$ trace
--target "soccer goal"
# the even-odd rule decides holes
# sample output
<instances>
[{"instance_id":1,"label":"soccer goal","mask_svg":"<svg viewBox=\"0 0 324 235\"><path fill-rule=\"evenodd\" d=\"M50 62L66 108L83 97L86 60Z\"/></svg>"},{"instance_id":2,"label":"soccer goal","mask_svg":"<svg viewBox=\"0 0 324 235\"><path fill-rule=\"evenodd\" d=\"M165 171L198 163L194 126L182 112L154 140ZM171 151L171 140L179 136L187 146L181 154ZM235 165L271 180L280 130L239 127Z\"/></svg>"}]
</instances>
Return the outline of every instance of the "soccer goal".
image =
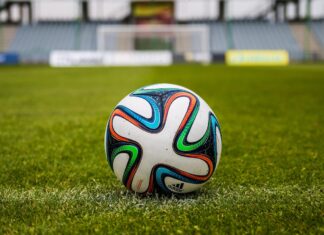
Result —
<instances>
[{"instance_id":1,"label":"soccer goal","mask_svg":"<svg viewBox=\"0 0 324 235\"><path fill-rule=\"evenodd\" d=\"M97 47L98 51L123 52L135 53L139 51L151 52L162 51L169 51L172 53L174 60L181 60L205 63L209 63L211 59L210 44L209 27L205 25L112 25L108 26L104 25L97 28Z\"/></svg>"}]
</instances>

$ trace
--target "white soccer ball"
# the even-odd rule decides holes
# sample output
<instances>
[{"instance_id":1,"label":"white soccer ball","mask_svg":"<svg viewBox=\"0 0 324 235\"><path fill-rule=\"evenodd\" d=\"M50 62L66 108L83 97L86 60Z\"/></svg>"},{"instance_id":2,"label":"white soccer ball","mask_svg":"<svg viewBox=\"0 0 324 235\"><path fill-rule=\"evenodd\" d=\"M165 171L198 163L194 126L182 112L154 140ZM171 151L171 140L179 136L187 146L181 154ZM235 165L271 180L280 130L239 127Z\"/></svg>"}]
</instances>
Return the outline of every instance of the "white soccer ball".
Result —
<instances>
[{"instance_id":1,"label":"white soccer ball","mask_svg":"<svg viewBox=\"0 0 324 235\"><path fill-rule=\"evenodd\" d=\"M197 190L210 179L220 160L222 145L220 127L215 115L205 101L192 91L183 87L169 84L156 84L141 88L128 95L116 106L109 119L106 130L105 141L105 148L108 162L119 180L130 190L142 194L149 194L154 192L173 193L187 193Z\"/></svg>"}]
</instances>

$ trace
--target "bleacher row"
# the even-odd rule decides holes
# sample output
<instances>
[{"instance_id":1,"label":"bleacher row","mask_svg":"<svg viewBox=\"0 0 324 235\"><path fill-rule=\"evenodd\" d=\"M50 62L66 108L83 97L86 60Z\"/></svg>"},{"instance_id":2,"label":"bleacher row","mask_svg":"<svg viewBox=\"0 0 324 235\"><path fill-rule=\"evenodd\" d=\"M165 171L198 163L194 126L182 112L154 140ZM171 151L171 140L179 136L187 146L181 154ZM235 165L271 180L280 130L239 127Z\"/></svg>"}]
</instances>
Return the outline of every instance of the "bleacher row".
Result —
<instances>
[{"instance_id":1,"label":"bleacher row","mask_svg":"<svg viewBox=\"0 0 324 235\"><path fill-rule=\"evenodd\" d=\"M9 49L10 51L19 53L21 60L31 62L47 62L49 58L49 55L52 50L96 50L96 32L97 24L87 24L65 23L39 23L41 24L23 26L19 27Z\"/></svg>"},{"instance_id":2,"label":"bleacher row","mask_svg":"<svg viewBox=\"0 0 324 235\"><path fill-rule=\"evenodd\" d=\"M322 46L323 48L324 44L324 22L315 22L317 23L312 23L311 27L316 37Z\"/></svg>"},{"instance_id":3,"label":"bleacher row","mask_svg":"<svg viewBox=\"0 0 324 235\"><path fill-rule=\"evenodd\" d=\"M13 39L9 49L10 51L19 53L22 61L35 62L48 62L50 50L96 50L97 46L96 31L99 24L97 23L80 24L76 23L40 23L36 25L20 26L17 30L16 34ZM225 23L210 23L211 41L211 52L214 54L224 54L229 48L240 49L283 49L288 51L292 60L299 60L303 58L304 53L302 48L295 39L288 24L286 23L278 23L274 24L266 22L257 22L233 22L230 27L226 27ZM323 48L324 48L324 22L313 22L311 28Z\"/></svg>"}]
</instances>

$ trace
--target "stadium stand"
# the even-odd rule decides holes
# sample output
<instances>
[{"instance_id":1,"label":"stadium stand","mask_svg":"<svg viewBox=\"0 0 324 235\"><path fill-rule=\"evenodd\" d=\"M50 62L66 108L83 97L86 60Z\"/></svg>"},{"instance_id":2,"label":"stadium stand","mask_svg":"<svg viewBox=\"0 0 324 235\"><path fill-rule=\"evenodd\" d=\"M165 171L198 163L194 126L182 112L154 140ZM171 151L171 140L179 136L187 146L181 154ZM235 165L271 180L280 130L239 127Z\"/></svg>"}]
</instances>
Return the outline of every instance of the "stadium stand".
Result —
<instances>
[{"instance_id":1,"label":"stadium stand","mask_svg":"<svg viewBox=\"0 0 324 235\"><path fill-rule=\"evenodd\" d=\"M229 48L227 40L226 32L226 28L224 23L214 23L210 25L211 44L211 49L212 53L216 54L225 53L228 48Z\"/></svg>"},{"instance_id":2,"label":"stadium stand","mask_svg":"<svg viewBox=\"0 0 324 235\"><path fill-rule=\"evenodd\" d=\"M266 22L258 22L255 21L251 22L235 22L232 24L233 46L236 49L259 49L270 50L283 49L288 51L292 59L298 60L303 58L303 54L302 50L298 44L293 36L288 24L284 23L278 23L274 24Z\"/></svg>"},{"instance_id":3,"label":"stadium stand","mask_svg":"<svg viewBox=\"0 0 324 235\"><path fill-rule=\"evenodd\" d=\"M16 27L14 26L6 25L4 25L0 26L3 32L0 32L1 36L0 41L0 51L6 51L9 47L16 33Z\"/></svg>"},{"instance_id":4,"label":"stadium stand","mask_svg":"<svg viewBox=\"0 0 324 235\"><path fill-rule=\"evenodd\" d=\"M287 23L279 23L273 24L266 22L248 21L242 22L232 22L227 28L225 23L214 23L210 25L211 33L211 49L213 54L225 53L227 49L254 50L254 49L261 50L270 50L283 49L288 51L292 59L299 60L303 58L303 51L295 39ZM231 40L233 45L228 45ZM228 38L232 36L232 40Z\"/></svg>"},{"instance_id":5,"label":"stadium stand","mask_svg":"<svg viewBox=\"0 0 324 235\"><path fill-rule=\"evenodd\" d=\"M314 21L313 23L312 21L311 28L312 30L320 43L323 48L324 46L324 21Z\"/></svg>"},{"instance_id":6,"label":"stadium stand","mask_svg":"<svg viewBox=\"0 0 324 235\"><path fill-rule=\"evenodd\" d=\"M292 1L275 0L271 1L247 0L245 4L238 0L228 4L221 0L190 0L157 1L151 6L144 1L145 5L141 5L140 1L125 0L119 1L89 1L63 0L53 1L49 0L33 1L38 3L33 5L31 0L18 1L10 0L0 0L0 22L6 26L0 29L0 51L18 53L20 58L21 62L36 63L48 63L50 52L54 50L73 50L92 51L97 50L97 31L98 25L106 25L117 24L121 25L138 24L199 24L208 25L210 29L210 51L214 61L224 61L224 55L229 49L240 50L288 50L291 60L295 61L315 58L321 61L324 57L324 12L317 11L313 17L311 11L309 16L301 14L301 9L307 10L305 5L299 5L299 1L291 0ZM154 48L147 48L146 43L141 40L136 45L142 50L152 49L170 49L180 58L185 50L190 53L194 51L200 51L200 34L193 34L169 43L161 44L161 40L154 40L158 43L152 44ZM116 36L111 34L108 40L104 40L104 49L109 50L131 50L133 45L128 36ZM313 8L319 5L322 0L317 0L312 3ZM16 8L16 14L11 14L11 7ZM147 12L155 13L151 16L146 16ZM288 4L295 7L288 10ZM185 48L175 52L175 48ZM190 45L190 50L186 49L186 45ZM50 14L52 7L55 14ZM163 12L155 11L163 8ZM167 48L163 44L172 45ZM64 7L65 11L59 11ZM245 10L240 11L243 6ZM143 9L139 11L134 9Z\"/></svg>"},{"instance_id":7,"label":"stadium stand","mask_svg":"<svg viewBox=\"0 0 324 235\"><path fill-rule=\"evenodd\" d=\"M313 58L314 59L319 58L317 59L324 58L322 55L323 48L322 48L320 43L316 36L313 32L313 30L309 30L309 29L306 23L302 22L294 22L290 23L290 28L294 36L294 37L299 45L303 50L305 57Z\"/></svg>"},{"instance_id":8,"label":"stadium stand","mask_svg":"<svg viewBox=\"0 0 324 235\"><path fill-rule=\"evenodd\" d=\"M11 51L18 52L21 56L22 61L37 62L47 62L49 54L51 50L96 50L96 29L98 24L94 23L90 24L64 23L41 23L39 24L19 27L9 49ZM293 59L297 60L302 58L303 54L302 50L294 38L288 25L284 23L275 24L271 24L264 22L233 22L231 28L231 32L233 39L233 49L284 49L288 51ZM217 54L224 53L229 49L227 31L225 23L210 23L211 35L211 52ZM314 30L321 31L322 24L314 26ZM324 34L318 33L321 37Z\"/></svg>"},{"instance_id":9,"label":"stadium stand","mask_svg":"<svg viewBox=\"0 0 324 235\"><path fill-rule=\"evenodd\" d=\"M48 60L50 51L55 50L96 50L96 30L97 24L94 23L90 24L66 23L39 23L41 24L20 26L17 30L16 34L8 50L19 53L22 61L35 62L47 62Z\"/></svg>"}]
</instances>

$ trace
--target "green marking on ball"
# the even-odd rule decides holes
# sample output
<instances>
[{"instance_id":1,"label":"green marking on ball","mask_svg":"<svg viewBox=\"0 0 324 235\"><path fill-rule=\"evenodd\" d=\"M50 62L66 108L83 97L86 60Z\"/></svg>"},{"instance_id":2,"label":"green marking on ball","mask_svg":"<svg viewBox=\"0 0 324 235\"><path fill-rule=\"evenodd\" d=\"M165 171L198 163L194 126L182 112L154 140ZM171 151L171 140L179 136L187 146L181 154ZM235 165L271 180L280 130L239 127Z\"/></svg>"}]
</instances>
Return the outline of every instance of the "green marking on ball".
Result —
<instances>
[{"instance_id":1,"label":"green marking on ball","mask_svg":"<svg viewBox=\"0 0 324 235\"><path fill-rule=\"evenodd\" d=\"M199 105L197 105L188 121L180 135L177 141L177 149L181 150L179 151L187 152L195 150L202 146L207 140L210 134L210 121L208 122L208 126L206 131L203 137L198 141L194 143L185 144L185 140L190 130L197 115L199 109Z\"/></svg>"},{"instance_id":2,"label":"green marking on ball","mask_svg":"<svg viewBox=\"0 0 324 235\"><path fill-rule=\"evenodd\" d=\"M112 163L113 163L118 154L123 153L127 153L130 157L123 175L123 182L127 182L127 178L139 155L139 152L137 147L133 145L123 145L113 150L111 159Z\"/></svg>"}]
</instances>

